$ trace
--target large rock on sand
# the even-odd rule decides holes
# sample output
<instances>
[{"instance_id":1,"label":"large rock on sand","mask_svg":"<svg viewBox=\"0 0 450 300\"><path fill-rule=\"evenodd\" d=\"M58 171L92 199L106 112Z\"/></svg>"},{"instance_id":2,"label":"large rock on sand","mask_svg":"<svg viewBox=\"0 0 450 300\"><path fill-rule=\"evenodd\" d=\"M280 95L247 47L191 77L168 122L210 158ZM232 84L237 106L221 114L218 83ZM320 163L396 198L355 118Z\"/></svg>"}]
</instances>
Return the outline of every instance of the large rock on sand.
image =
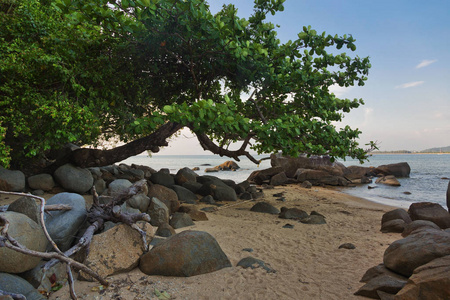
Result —
<instances>
[{"instance_id":1,"label":"large rock on sand","mask_svg":"<svg viewBox=\"0 0 450 300\"><path fill-rule=\"evenodd\" d=\"M419 267L428 263L434 259L449 255L450 255L450 233L444 231L432 229L424 229L414 233L403 239L393 242L386 250L384 254L383 260L386 267L395 272L408 277L412 275L414 270Z\"/></svg>"},{"instance_id":2,"label":"large rock on sand","mask_svg":"<svg viewBox=\"0 0 450 300\"><path fill-rule=\"evenodd\" d=\"M440 205L436 203L426 202L422 202L418 203L412 203L408 211L410 215L412 220L425 220L430 221L434 223L443 229L450 228L450 215L447 210L446 210Z\"/></svg>"},{"instance_id":3,"label":"large rock on sand","mask_svg":"<svg viewBox=\"0 0 450 300\"><path fill-rule=\"evenodd\" d=\"M231 263L214 238L208 232L194 231L184 231L158 244L147 253L142 256L140 262L139 267L141 271L148 275L156 275L186 277L198 275L216 271L226 267L231 267Z\"/></svg>"},{"instance_id":4,"label":"large rock on sand","mask_svg":"<svg viewBox=\"0 0 450 300\"><path fill-rule=\"evenodd\" d=\"M68 191L77 193L82 194L88 192L92 188L94 181L93 177L91 173L88 169L84 169L74 166L70 164L65 164L57 169L54 174L56 180L62 187Z\"/></svg>"},{"instance_id":5,"label":"large rock on sand","mask_svg":"<svg viewBox=\"0 0 450 300\"><path fill-rule=\"evenodd\" d=\"M0 190L16 192L20 192L24 190L25 188L25 176L21 171L15 170L9 170L4 168L0 166Z\"/></svg>"},{"instance_id":6,"label":"large rock on sand","mask_svg":"<svg viewBox=\"0 0 450 300\"><path fill-rule=\"evenodd\" d=\"M45 251L48 244L48 242L41 227L35 222L25 215L14 212L3 212L5 213L0 213L0 215L8 220L9 224L8 234L16 240L22 245L31 250L40 251ZM37 266L41 258L23 254L7 248L5 247L0 247L0 272L15 273L19 273L27 271Z\"/></svg>"},{"instance_id":7,"label":"large rock on sand","mask_svg":"<svg viewBox=\"0 0 450 300\"><path fill-rule=\"evenodd\" d=\"M0 273L0 290L11 293L18 294L25 296L27 300L43 300L48 299L42 295L29 283L24 279L18 276L10 274L4 273ZM13 299L12 297L8 299ZM9 298L4 298L7 299Z\"/></svg>"}]
</instances>

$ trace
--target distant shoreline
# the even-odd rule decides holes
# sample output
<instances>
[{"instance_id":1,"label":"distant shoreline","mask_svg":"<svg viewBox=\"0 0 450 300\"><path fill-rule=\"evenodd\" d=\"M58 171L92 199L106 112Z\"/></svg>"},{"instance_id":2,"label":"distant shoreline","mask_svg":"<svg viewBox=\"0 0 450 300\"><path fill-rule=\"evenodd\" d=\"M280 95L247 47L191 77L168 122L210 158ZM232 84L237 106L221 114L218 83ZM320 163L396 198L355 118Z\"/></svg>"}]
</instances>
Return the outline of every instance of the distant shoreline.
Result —
<instances>
[{"instance_id":1,"label":"distant shoreline","mask_svg":"<svg viewBox=\"0 0 450 300\"><path fill-rule=\"evenodd\" d=\"M391 152L387 151L385 152L373 152L369 154L372 155L379 155L390 154L407 155L415 155L430 154L437 155L446 154L450 154L450 152L441 152L443 153L437 152Z\"/></svg>"}]
</instances>

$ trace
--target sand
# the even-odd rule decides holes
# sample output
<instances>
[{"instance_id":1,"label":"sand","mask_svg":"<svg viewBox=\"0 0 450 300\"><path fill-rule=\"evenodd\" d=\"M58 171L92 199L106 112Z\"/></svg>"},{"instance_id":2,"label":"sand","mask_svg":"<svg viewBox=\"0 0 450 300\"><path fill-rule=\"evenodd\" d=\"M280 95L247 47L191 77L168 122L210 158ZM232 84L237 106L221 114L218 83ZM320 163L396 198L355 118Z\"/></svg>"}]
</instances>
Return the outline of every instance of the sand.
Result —
<instances>
[{"instance_id":1,"label":"sand","mask_svg":"<svg viewBox=\"0 0 450 300\"><path fill-rule=\"evenodd\" d=\"M252 201L229 203L212 213L207 213L209 220L198 222L193 226L176 231L193 230L206 231L215 237L233 266L211 273L186 278L155 276L148 276L136 269L128 273L115 275L108 278L112 285L105 290L99 291L99 283L76 281L76 289L79 299L157 299L155 290L167 292L174 299L362 299L353 295L363 284L359 282L366 270L382 262L383 254L389 244L400 238L399 234L379 232L382 214L394 208L351 196L329 188L317 188L307 189L294 185L265 190L265 200L279 208L285 206L289 208L296 207L310 213L313 209L326 217L327 224L319 225L303 224L293 220L280 219L275 215L253 212L249 210L256 202ZM276 273L268 273L262 269L244 269L236 266L239 260L248 256L252 256L262 260L274 269ZM52 295L49 299L70 299L67 286ZM278 201L271 195L285 191L285 202ZM355 245L355 249L339 249L340 244L351 243ZM287 223L294 225L294 228L282 228ZM244 251L243 248L252 248L253 252Z\"/></svg>"}]
</instances>

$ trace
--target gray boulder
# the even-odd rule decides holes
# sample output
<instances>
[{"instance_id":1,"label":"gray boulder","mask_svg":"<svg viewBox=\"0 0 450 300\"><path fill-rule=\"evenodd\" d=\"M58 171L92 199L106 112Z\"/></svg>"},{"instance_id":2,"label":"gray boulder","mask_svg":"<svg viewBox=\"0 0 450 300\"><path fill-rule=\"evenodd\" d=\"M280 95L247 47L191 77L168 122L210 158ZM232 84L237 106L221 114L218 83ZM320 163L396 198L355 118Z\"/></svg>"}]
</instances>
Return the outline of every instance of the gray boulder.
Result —
<instances>
[{"instance_id":1,"label":"gray boulder","mask_svg":"<svg viewBox=\"0 0 450 300\"><path fill-rule=\"evenodd\" d=\"M381 222L382 224L388 221L394 220L397 219L401 219L406 223L410 223L412 222L411 218L408 213L403 209L399 208L394 210L384 213L386 214L383 214Z\"/></svg>"},{"instance_id":2,"label":"gray boulder","mask_svg":"<svg viewBox=\"0 0 450 300\"><path fill-rule=\"evenodd\" d=\"M133 196L126 201L127 205L128 205L133 208L137 209L141 212L147 212L148 208L150 204L150 199L147 195L143 193L140 193Z\"/></svg>"},{"instance_id":3,"label":"gray boulder","mask_svg":"<svg viewBox=\"0 0 450 300\"><path fill-rule=\"evenodd\" d=\"M175 180L173 176L168 173L164 171L161 170L151 175L150 180L152 183L162 185L170 188L175 184Z\"/></svg>"},{"instance_id":4,"label":"gray boulder","mask_svg":"<svg viewBox=\"0 0 450 300\"><path fill-rule=\"evenodd\" d=\"M176 212L172 217L169 223L174 229L178 229L181 228L195 225L195 224L189 214L186 213Z\"/></svg>"},{"instance_id":5,"label":"gray boulder","mask_svg":"<svg viewBox=\"0 0 450 300\"><path fill-rule=\"evenodd\" d=\"M259 202L257 203L251 207L250 211L264 213L275 214L279 214L280 212L280 210L272 205L266 202Z\"/></svg>"},{"instance_id":6,"label":"gray boulder","mask_svg":"<svg viewBox=\"0 0 450 300\"><path fill-rule=\"evenodd\" d=\"M7 191L16 192L20 192L24 190L25 188L25 176L21 171L15 170L9 170L4 168L0 166L0 190Z\"/></svg>"},{"instance_id":7,"label":"gray boulder","mask_svg":"<svg viewBox=\"0 0 450 300\"><path fill-rule=\"evenodd\" d=\"M395 298L397 300L422 299L450 299L450 256L445 256L445 257L434 259L429 263L415 269L414 274L409 279L403 289L398 292Z\"/></svg>"},{"instance_id":8,"label":"gray boulder","mask_svg":"<svg viewBox=\"0 0 450 300\"><path fill-rule=\"evenodd\" d=\"M31 250L45 252L46 248L49 243L46 238L42 229L39 225L24 214L13 212L2 212L0 215L8 220L9 224L8 234L16 240L22 245ZM19 273L27 271L34 268L40 262L41 258L28 255L22 254L6 247L0 247L0 272L15 273Z\"/></svg>"},{"instance_id":9,"label":"gray boulder","mask_svg":"<svg viewBox=\"0 0 450 300\"><path fill-rule=\"evenodd\" d=\"M94 182L92 174L89 170L76 167L70 164L65 164L57 169L54 173L55 180L65 189L68 191L77 193L82 194L88 192L92 187Z\"/></svg>"},{"instance_id":10,"label":"gray boulder","mask_svg":"<svg viewBox=\"0 0 450 300\"><path fill-rule=\"evenodd\" d=\"M175 176L175 181L177 185L182 185L187 182L196 182L196 179L198 176L199 175L192 170L186 167L181 169L180 169Z\"/></svg>"},{"instance_id":11,"label":"gray boulder","mask_svg":"<svg viewBox=\"0 0 450 300\"><path fill-rule=\"evenodd\" d=\"M377 292L380 291L385 292L391 294L395 294L403 288L406 284L406 280L403 280L396 277L392 277L388 275L380 275L370 280L356 292L355 291L355 295L363 296L374 299L380 299L380 298Z\"/></svg>"},{"instance_id":12,"label":"gray boulder","mask_svg":"<svg viewBox=\"0 0 450 300\"><path fill-rule=\"evenodd\" d=\"M246 269L249 268L254 269L259 267L265 270L266 272L271 273L275 273L276 271L263 261L250 256L240 260L236 265Z\"/></svg>"},{"instance_id":13,"label":"gray boulder","mask_svg":"<svg viewBox=\"0 0 450 300\"><path fill-rule=\"evenodd\" d=\"M160 224L155 234L156 235L163 237L169 237L176 234L174 228L167 223Z\"/></svg>"},{"instance_id":14,"label":"gray boulder","mask_svg":"<svg viewBox=\"0 0 450 300\"><path fill-rule=\"evenodd\" d=\"M106 182L101 178L94 180L94 186L96 191L99 195L103 194L107 187L106 186Z\"/></svg>"},{"instance_id":15,"label":"gray boulder","mask_svg":"<svg viewBox=\"0 0 450 300\"><path fill-rule=\"evenodd\" d=\"M299 168L293 176L300 182L309 181L313 185L319 185L323 184L337 186L344 186L348 185L348 181L344 177L340 176L332 175L328 172L323 170L307 169Z\"/></svg>"},{"instance_id":16,"label":"gray boulder","mask_svg":"<svg viewBox=\"0 0 450 300\"><path fill-rule=\"evenodd\" d=\"M77 232L87 217L86 205L85 200L81 195L73 193L60 193L48 199L47 204L63 204L71 206L73 208L68 211L55 211L50 214L45 214L45 223L48 231L51 237L62 251L68 250L73 242ZM47 249L50 250L51 246Z\"/></svg>"},{"instance_id":17,"label":"gray boulder","mask_svg":"<svg viewBox=\"0 0 450 300\"><path fill-rule=\"evenodd\" d=\"M378 265L373 267L367 270L360 281L361 282L367 283L368 282L372 279L381 275L386 275L404 280L406 282L407 278L390 270L386 268L384 264L380 264Z\"/></svg>"},{"instance_id":18,"label":"gray boulder","mask_svg":"<svg viewBox=\"0 0 450 300\"><path fill-rule=\"evenodd\" d=\"M279 218L288 219L296 219L298 220L306 218L309 216L306 212L300 209L296 208L290 208L282 207L279 216Z\"/></svg>"},{"instance_id":19,"label":"gray boulder","mask_svg":"<svg viewBox=\"0 0 450 300\"><path fill-rule=\"evenodd\" d=\"M449 212L440 205L436 203L426 202L422 202L418 203L413 203L409 208L408 212L410 215L412 220L427 220L432 222L436 224L443 229L450 228L450 216Z\"/></svg>"},{"instance_id":20,"label":"gray boulder","mask_svg":"<svg viewBox=\"0 0 450 300\"><path fill-rule=\"evenodd\" d=\"M20 274L20 276L31 284L37 291L41 292L48 293L52 292L52 287L60 285L63 285L67 283L67 272L65 263L57 263L46 271L43 267L48 261L41 261L38 266L33 269L26 272Z\"/></svg>"},{"instance_id":21,"label":"gray boulder","mask_svg":"<svg viewBox=\"0 0 450 300\"><path fill-rule=\"evenodd\" d=\"M9 205L7 211L11 211L24 214L39 225L41 224L40 217L40 203L37 203L38 200L36 200L30 197L21 197L13 202Z\"/></svg>"},{"instance_id":22,"label":"gray boulder","mask_svg":"<svg viewBox=\"0 0 450 300\"><path fill-rule=\"evenodd\" d=\"M125 179L117 179L113 181L108 185L108 189L106 190L106 194L109 196L114 197L128 190L128 188L132 186L132 184L129 180Z\"/></svg>"},{"instance_id":23,"label":"gray boulder","mask_svg":"<svg viewBox=\"0 0 450 300\"><path fill-rule=\"evenodd\" d=\"M198 193L198 192L201 188L203 185L203 184L196 182L190 181L188 181L184 183L181 185L194 193Z\"/></svg>"},{"instance_id":24,"label":"gray boulder","mask_svg":"<svg viewBox=\"0 0 450 300\"><path fill-rule=\"evenodd\" d=\"M402 162L398 163L392 164L378 166L374 171L376 174L388 175L392 175L396 177L409 177L411 169L408 163L406 162Z\"/></svg>"},{"instance_id":25,"label":"gray boulder","mask_svg":"<svg viewBox=\"0 0 450 300\"><path fill-rule=\"evenodd\" d=\"M52 190L55 185L53 178L50 174L36 174L38 175L31 176L27 179L29 187L34 190L39 190L48 191Z\"/></svg>"},{"instance_id":26,"label":"gray boulder","mask_svg":"<svg viewBox=\"0 0 450 300\"><path fill-rule=\"evenodd\" d=\"M197 198L197 197L193 192L186 188L182 186L177 185L173 185L172 188L176 193L180 202L182 202L190 204L196 204Z\"/></svg>"},{"instance_id":27,"label":"gray boulder","mask_svg":"<svg viewBox=\"0 0 450 300\"><path fill-rule=\"evenodd\" d=\"M43 300L47 299L42 295L29 283L24 279L18 276L10 274L4 273L0 273L0 290L11 293L18 294L25 296L27 300Z\"/></svg>"},{"instance_id":28,"label":"gray boulder","mask_svg":"<svg viewBox=\"0 0 450 300\"><path fill-rule=\"evenodd\" d=\"M415 220L410 223L405 225L404 231L402 232L402 236L405 237L409 235L417 230L428 229L433 229L440 230L440 227L433 222L424 220Z\"/></svg>"},{"instance_id":29,"label":"gray boulder","mask_svg":"<svg viewBox=\"0 0 450 300\"><path fill-rule=\"evenodd\" d=\"M288 182L288 177L287 177L285 172L281 172L271 177L270 181L270 185L277 186L285 184Z\"/></svg>"},{"instance_id":30,"label":"gray boulder","mask_svg":"<svg viewBox=\"0 0 450 300\"><path fill-rule=\"evenodd\" d=\"M163 202L169 209L170 214L172 214L177 211L180 206L180 201L179 203L178 197L175 191L162 185L156 184L154 184L149 187L148 192L148 196L151 198L155 197L156 198Z\"/></svg>"},{"instance_id":31,"label":"gray boulder","mask_svg":"<svg viewBox=\"0 0 450 300\"><path fill-rule=\"evenodd\" d=\"M400 219L393 219L395 220L390 220L386 222L382 223L381 229L380 231L384 233L390 233L388 232L397 233L401 233L404 231L406 224L404 220Z\"/></svg>"},{"instance_id":32,"label":"gray boulder","mask_svg":"<svg viewBox=\"0 0 450 300\"><path fill-rule=\"evenodd\" d=\"M169 221L169 209L166 204L165 204L161 201L155 197L152 197L147 213L148 213L151 219L150 222L153 226L158 226L162 224L170 222Z\"/></svg>"},{"instance_id":33,"label":"gray boulder","mask_svg":"<svg viewBox=\"0 0 450 300\"><path fill-rule=\"evenodd\" d=\"M247 180L248 182L253 183L260 185L266 181L269 181L271 177L284 171L285 170L281 167L274 167L266 169L254 171L251 173Z\"/></svg>"},{"instance_id":34,"label":"gray boulder","mask_svg":"<svg viewBox=\"0 0 450 300\"><path fill-rule=\"evenodd\" d=\"M300 219L300 222L304 224L310 224L315 225L326 224L326 221L324 216L319 214L312 214L311 212L310 216L302 219Z\"/></svg>"},{"instance_id":35,"label":"gray boulder","mask_svg":"<svg viewBox=\"0 0 450 300\"><path fill-rule=\"evenodd\" d=\"M449 255L450 255L450 233L444 231L431 229L423 229L412 234L407 237L392 243L386 250L384 254L383 261L386 267L395 272L408 277L412 275L413 272L416 268L426 264L434 259Z\"/></svg>"},{"instance_id":36,"label":"gray boulder","mask_svg":"<svg viewBox=\"0 0 450 300\"><path fill-rule=\"evenodd\" d=\"M213 272L227 267L231 267L231 263L214 238L208 232L194 231L184 231L158 244L147 253L141 257L139 267L142 272L148 275L156 275L185 277L198 275Z\"/></svg>"}]
</instances>

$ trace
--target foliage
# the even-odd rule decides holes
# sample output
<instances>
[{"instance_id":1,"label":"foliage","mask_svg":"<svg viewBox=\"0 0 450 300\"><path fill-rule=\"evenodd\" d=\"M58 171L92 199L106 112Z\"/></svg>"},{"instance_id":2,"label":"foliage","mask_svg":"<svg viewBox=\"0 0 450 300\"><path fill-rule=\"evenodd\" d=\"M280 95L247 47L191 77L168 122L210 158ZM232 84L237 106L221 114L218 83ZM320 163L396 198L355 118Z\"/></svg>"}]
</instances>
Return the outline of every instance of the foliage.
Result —
<instances>
[{"instance_id":1,"label":"foliage","mask_svg":"<svg viewBox=\"0 0 450 300\"><path fill-rule=\"evenodd\" d=\"M2 79L0 109L7 112L0 117L1 126L7 129L4 145L12 148L13 157L32 156L67 142L90 143L117 135L126 142L147 136L168 122L178 123L189 128L200 137L205 135L225 150L231 142L252 140L251 148L260 153L280 151L288 155L309 154L326 154L336 157L349 156L364 159L367 153L356 143L360 130L347 127L338 130L333 123L341 120L344 114L364 103L361 99L340 99L328 90L333 85L343 86L364 85L370 67L369 58L350 57L344 50L352 51L356 49L354 37L320 34L309 26L303 27L296 40L283 43L278 39L274 24L265 21L266 16L283 10L283 0L255 0L255 12L249 19L239 18L233 5L224 6L216 15L211 14L206 0L124 0L118 1L96 0L46 0L52 5L44 5L39 0L23 1L10 1L18 4L11 12L2 5L0 30L2 42L0 52ZM17 151L21 144L24 151ZM1 147L2 154L9 156Z\"/></svg>"}]
</instances>

